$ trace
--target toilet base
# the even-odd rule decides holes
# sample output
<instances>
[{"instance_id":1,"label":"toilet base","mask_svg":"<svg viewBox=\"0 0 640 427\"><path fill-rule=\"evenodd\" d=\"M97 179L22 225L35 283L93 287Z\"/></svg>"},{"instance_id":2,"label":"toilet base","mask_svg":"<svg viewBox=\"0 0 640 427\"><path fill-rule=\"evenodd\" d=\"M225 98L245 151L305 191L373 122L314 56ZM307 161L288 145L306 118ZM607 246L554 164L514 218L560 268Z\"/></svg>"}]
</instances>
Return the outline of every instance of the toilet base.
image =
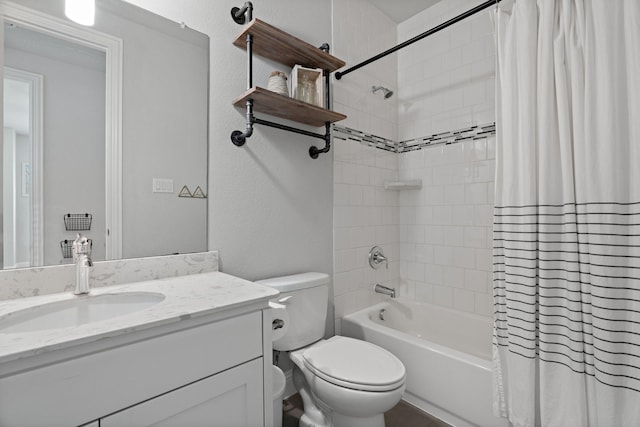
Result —
<instances>
[{"instance_id":1,"label":"toilet base","mask_svg":"<svg viewBox=\"0 0 640 427\"><path fill-rule=\"evenodd\" d=\"M353 417L335 412L321 406L323 404L318 399L311 396L311 391L305 377L298 367L294 365L293 376L293 382L302 399L304 408L304 413L300 419L299 423L299 427L386 427L384 418L384 414L379 414L369 417Z\"/></svg>"}]
</instances>

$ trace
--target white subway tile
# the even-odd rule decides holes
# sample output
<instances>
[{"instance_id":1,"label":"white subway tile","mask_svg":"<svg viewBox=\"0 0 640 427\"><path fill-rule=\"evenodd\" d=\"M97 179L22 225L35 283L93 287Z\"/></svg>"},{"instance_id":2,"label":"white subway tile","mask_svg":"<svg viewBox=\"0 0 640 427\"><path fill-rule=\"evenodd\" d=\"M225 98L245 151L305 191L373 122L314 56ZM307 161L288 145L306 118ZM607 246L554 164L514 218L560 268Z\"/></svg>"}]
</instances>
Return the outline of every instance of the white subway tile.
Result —
<instances>
[{"instance_id":1,"label":"white subway tile","mask_svg":"<svg viewBox=\"0 0 640 427\"><path fill-rule=\"evenodd\" d=\"M453 206L452 223L455 225L473 225L474 221L474 213L473 209L469 209L469 207L465 206Z\"/></svg>"},{"instance_id":2,"label":"white subway tile","mask_svg":"<svg viewBox=\"0 0 640 427\"><path fill-rule=\"evenodd\" d=\"M441 306L448 307L453 307L453 289L449 287L445 286L433 286L434 298L434 303Z\"/></svg>"},{"instance_id":3,"label":"white subway tile","mask_svg":"<svg viewBox=\"0 0 640 427\"><path fill-rule=\"evenodd\" d=\"M408 262L408 279L414 281L419 281L421 282L425 280L425 271L424 264L415 262Z\"/></svg>"},{"instance_id":4,"label":"white subway tile","mask_svg":"<svg viewBox=\"0 0 640 427\"><path fill-rule=\"evenodd\" d=\"M423 245L419 244L414 246L415 261L426 264L429 263L434 263L434 247L431 245Z\"/></svg>"},{"instance_id":5,"label":"white subway tile","mask_svg":"<svg viewBox=\"0 0 640 427\"><path fill-rule=\"evenodd\" d=\"M416 245L408 243L404 243L400 245L400 258L404 261L408 261L412 262L416 261Z\"/></svg>"},{"instance_id":6,"label":"white subway tile","mask_svg":"<svg viewBox=\"0 0 640 427\"><path fill-rule=\"evenodd\" d=\"M452 220L455 221L455 217L454 210L465 208L462 206L454 208L450 206L433 206L433 214L434 224L441 225L445 225L452 224ZM468 209L464 210L467 211Z\"/></svg>"},{"instance_id":7,"label":"white subway tile","mask_svg":"<svg viewBox=\"0 0 640 427\"><path fill-rule=\"evenodd\" d=\"M357 165L359 166L356 166L356 180L355 184L364 185L370 185L370 178L369 167L361 165Z\"/></svg>"},{"instance_id":8,"label":"white subway tile","mask_svg":"<svg viewBox=\"0 0 640 427\"><path fill-rule=\"evenodd\" d=\"M483 315L483 316L492 317L494 312L493 299L491 295L486 294L482 294L476 293L475 296L475 310L476 314Z\"/></svg>"},{"instance_id":9,"label":"white subway tile","mask_svg":"<svg viewBox=\"0 0 640 427\"><path fill-rule=\"evenodd\" d=\"M354 249L349 249L345 250L336 252L335 261L335 270L337 273L342 272L346 272L351 270L357 267L356 252Z\"/></svg>"},{"instance_id":10,"label":"white subway tile","mask_svg":"<svg viewBox=\"0 0 640 427\"><path fill-rule=\"evenodd\" d=\"M486 58L486 45L484 39L475 39L468 44L462 46L463 57L462 58L464 64L473 64L483 60Z\"/></svg>"},{"instance_id":11,"label":"white subway tile","mask_svg":"<svg viewBox=\"0 0 640 427\"><path fill-rule=\"evenodd\" d=\"M433 284L442 285L443 283L443 268L441 265L433 264L424 264L425 270L425 282Z\"/></svg>"},{"instance_id":12,"label":"white subway tile","mask_svg":"<svg viewBox=\"0 0 640 427\"><path fill-rule=\"evenodd\" d=\"M484 80L491 79L495 77L495 57L491 56L473 62L471 65L471 76L472 80L477 81L484 82ZM487 94L487 96L493 96L492 92L491 94Z\"/></svg>"},{"instance_id":13,"label":"white subway tile","mask_svg":"<svg viewBox=\"0 0 640 427\"><path fill-rule=\"evenodd\" d=\"M486 271L467 269L465 271L464 286L467 290L480 293L487 293L487 278L488 274Z\"/></svg>"},{"instance_id":14,"label":"white subway tile","mask_svg":"<svg viewBox=\"0 0 640 427\"><path fill-rule=\"evenodd\" d=\"M334 186L334 206L345 206L349 204L349 185L345 184L336 183Z\"/></svg>"},{"instance_id":15,"label":"white subway tile","mask_svg":"<svg viewBox=\"0 0 640 427\"><path fill-rule=\"evenodd\" d=\"M343 272L334 274L333 285L334 283L334 295L339 296L344 294L348 292L349 286L349 274L346 272Z\"/></svg>"},{"instance_id":16,"label":"white subway tile","mask_svg":"<svg viewBox=\"0 0 640 427\"><path fill-rule=\"evenodd\" d=\"M495 108L487 103L483 104L473 106L473 120L474 124L478 125L482 125L487 123L491 123L495 122ZM494 99L495 95L487 91L487 100ZM495 153L493 157L495 159ZM487 157L490 159L491 157Z\"/></svg>"},{"instance_id":17,"label":"white subway tile","mask_svg":"<svg viewBox=\"0 0 640 427\"><path fill-rule=\"evenodd\" d=\"M466 105L464 101L464 93L465 89L459 88L459 85L463 82L455 81L450 82L451 87L443 98L441 106L442 111L450 111L449 119L449 126L451 126L450 130L455 130L456 128L454 124L451 124L451 120L454 116L454 112L451 112L451 110L459 109ZM453 78L452 77L456 71L452 71L449 77Z\"/></svg>"},{"instance_id":18,"label":"white subway tile","mask_svg":"<svg viewBox=\"0 0 640 427\"><path fill-rule=\"evenodd\" d=\"M493 219L493 205L487 205L477 205L473 207L474 211L474 225L480 226L484 226L490 228L492 227Z\"/></svg>"},{"instance_id":19,"label":"white subway tile","mask_svg":"<svg viewBox=\"0 0 640 427\"><path fill-rule=\"evenodd\" d=\"M371 224L370 219L371 208L364 206L354 206L353 208L355 211L355 216L354 223L351 225L358 226L368 226Z\"/></svg>"},{"instance_id":20,"label":"white subway tile","mask_svg":"<svg viewBox=\"0 0 640 427\"><path fill-rule=\"evenodd\" d=\"M444 226L443 229L444 236L443 239L445 243L449 246L464 246L464 227L460 226Z\"/></svg>"},{"instance_id":21,"label":"white subway tile","mask_svg":"<svg viewBox=\"0 0 640 427\"><path fill-rule=\"evenodd\" d=\"M422 282L415 282L415 299L419 302L430 303L434 303L434 293L433 288L435 287L431 284Z\"/></svg>"},{"instance_id":22,"label":"white subway tile","mask_svg":"<svg viewBox=\"0 0 640 427\"><path fill-rule=\"evenodd\" d=\"M444 240L443 227L439 225L425 225L425 243L432 245L442 245Z\"/></svg>"},{"instance_id":23,"label":"white subway tile","mask_svg":"<svg viewBox=\"0 0 640 427\"><path fill-rule=\"evenodd\" d=\"M352 292L346 294L342 296L343 312L343 316L353 313L357 311L357 304L356 293Z\"/></svg>"},{"instance_id":24,"label":"white subway tile","mask_svg":"<svg viewBox=\"0 0 640 427\"><path fill-rule=\"evenodd\" d=\"M355 185L351 185L350 187L349 185L349 204L351 205L360 206L364 205L363 200L363 193L362 186Z\"/></svg>"},{"instance_id":25,"label":"white subway tile","mask_svg":"<svg viewBox=\"0 0 640 427\"><path fill-rule=\"evenodd\" d=\"M465 270L459 267L443 266L443 275L444 285L459 288L463 288L465 285Z\"/></svg>"},{"instance_id":26,"label":"white subway tile","mask_svg":"<svg viewBox=\"0 0 640 427\"><path fill-rule=\"evenodd\" d=\"M495 160L487 160L485 161L476 162L477 170L477 174L474 180L476 182L492 182L496 179L494 178L495 174Z\"/></svg>"},{"instance_id":27,"label":"white subway tile","mask_svg":"<svg viewBox=\"0 0 640 427\"><path fill-rule=\"evenodd\" d=\"M433 223L433 208L430 206L418 206L413 208L416 212L415 221L416 224L424 224L424 225Z\"/></svg>"},{"instance_id":28,"label":"white subway tile","mask_svg":"<svg viewBox=\"0 0 640 427\"><path fill-rule=\"evenodd\" d=\"M492 272L493 268L492 249L475 249L476 255L476 263L475 268L483 271Z\"/></svg>"},{"instance_id":29,"label":"white subway tile","mask_svg":"<svg viewBox=\"0 0 640 427\"><path fill-rule=\"evenodd\" d=\"M349 241L350 228L340 227L334 227L334 247L335 251L338 251L350 248L350 239Z\"/></svg>"},{"instance_id":30,"label":"white subway tile","mask_svg":"<svg viewBox=\"0 0 640 427\"><path fill-rule=\"evenodd\" d=\"M430 206L435 205L441 205L444 201L444 187L436 185L437 186L433 186L427 187L422 189L422 192L424 199L425 204Z\"/></svg>"},{"instance_id":31,"label":"white subway tile","mask_svg":"<svg viewBox=\"0 0 640 427\"><path fill-rule=\"evenodd\" d=\"M454 248L447 246L438 246L434 251L434 264L445 266L450 266L454 265Z\"/></svg>"},{"instance_id":32,"label":"white subway tile","mask_svg":"<svg viewBox=\"0 0 640 427\"><path fill-rule=\"evenodd\" d=\"M456 48L449 51L442 55L442 71L446 71L454 69L462 65L462 48Z\"/></svg>"},{"instance_id":33,"label":"white subway tile","mask_svg":"<svg viewBox=\"0 0 640 427\"><path fill-rule=\"evenodd\" d=\"M456 185L444 185L444 203L451 205L459 205L465 203L465 184L458 184Z\"/></svg>"},{"instance_id":34,"label":"white subway tile","mask_svg":"<svg viewBox=\"0 0 640 427\"><path fill-rule=\"evenodd\" d=\"M366 204L369 206L370 214L370 223L372 226L383 225L384 223L382 215L383 213L381 208Z\"/></svg>"},{"instance_id":35,"label":"white subway tile","mask_svg":"<svg viewBox=\"0 0 640 427\"><path fill-rule=\"evenodd\" d=\"M406 280L400 280L398 285L396 287L396 291L399 297L408 298L406 299L414 300L416 299L415 290L415 282Z\"/></svg>"},{"instance_id":36,"label":"white subway tile","mask_svg":"<svg viewBox=\"0 0 640 427\"><path fill-rule=\"evenodd\" d=\"M344 165L343 163L342 174L342 179L340 182L348 184L356 184L356 166L352 164L349 164L345 163Z\"/></svg>"},{"instance_id":37,"label":"white subway tile","mask_svg":"<svg viewBox=\"0 0 640 427\"><path fill-rule=\"evenodd\" d=\"M400 209L400 224L405 224L412 225L417 223L417 214L416 210L414 206L402 206Z\"/></svg>"},{"instance_id":38,"label":"white subway tile","mask_svg":"<svg viewBox=\"0 0 640 427\"><path fill-rule=\"evenodd\" d=\"M425 225L408 225L408 232L409 242L417 244L425 244Z\"/></svg>"},{"instance_id":39,"label":"white subway tile","mask_svg":"<svg viewBox=\"0 0 640 427\"><path fill-rule=\"evenodd\" d=\"M495 136L491 136L486 139L487 141L487 159L495 159L496 151L496 140Z\"/></svg>"},{"instance_id":40,"label":"white subway tile","mask_svg":"<svg viewBox=\"0 0 640 427\"><path fill-rule=\"evenodd\" d=\"M465 189L464 202L468 205L478 205L487 203L487 191L488 186L487 183L475 183L471 184L465 184Z\"/></svg>"},{"instance_id":41,"label":"white subway tile","mask_svg":"<svg viewBox=\"0 0 640 427\"><path fill-rule=\"evenodd\" d=\"M471 106L485 103L486 99L486 86L484 81L477 81L469 84L465 86L463 92L464 106Z\"/></svg>"},{"instance_id":42,"label":"white subway tile","mask_svg":"<svg viewBox=\"0 0 640 427\"><path fill-rule=\"evenodd\" d=\"M475 293L471 292L460 289L453 289L453 306L455 309L470 313L475 313Z\"/></svg>"},{"instance_id":43,"label":"white subway tile","mask_svg":"<svg viewBox=\"0 0 640 427\"><path fill-rule=\"evenodd\" d=\"M465 268L475 268L475 251L473 248L457 247L454 250L454 265Z\"/></svg>"}]
</instances>

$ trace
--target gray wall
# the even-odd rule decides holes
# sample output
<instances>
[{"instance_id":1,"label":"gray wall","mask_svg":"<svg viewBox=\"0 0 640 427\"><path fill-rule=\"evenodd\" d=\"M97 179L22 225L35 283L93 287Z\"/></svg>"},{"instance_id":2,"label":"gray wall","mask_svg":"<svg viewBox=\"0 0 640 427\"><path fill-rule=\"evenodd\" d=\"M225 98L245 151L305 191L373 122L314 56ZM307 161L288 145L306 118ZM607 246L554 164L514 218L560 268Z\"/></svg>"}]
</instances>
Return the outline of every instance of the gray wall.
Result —
<instances>
[{"instance_id":1,"label":"gray wall","mask_svg":"<svg viewBox=\"0 0 640 427\"><path fill-rule=\"evenodd\" d=\"M242 1L220 0L214 2L203 0L129 0L134 3L209 35L211 55L210 84L209 231L209 249L220 249L222 271L248 279L256 279L305 271L332 272L332 152L313 161L307 154L309 146L323 142L310 138L259 126L243 148L238 148L231 144L229 136L234 129L244 130L244 112L232 106L230 102L246 89L246 53L231 43L242 28L230 19L230 8L242 5ZM315 45L331 41L331 2L327 0L270 0L263 2L254 2L254 16ZM254 63L254 82L264 87L271 70L284 69L282 65L256 57ZM271 118L257 113L257 117Z\"/></svg>"}]
</instances>

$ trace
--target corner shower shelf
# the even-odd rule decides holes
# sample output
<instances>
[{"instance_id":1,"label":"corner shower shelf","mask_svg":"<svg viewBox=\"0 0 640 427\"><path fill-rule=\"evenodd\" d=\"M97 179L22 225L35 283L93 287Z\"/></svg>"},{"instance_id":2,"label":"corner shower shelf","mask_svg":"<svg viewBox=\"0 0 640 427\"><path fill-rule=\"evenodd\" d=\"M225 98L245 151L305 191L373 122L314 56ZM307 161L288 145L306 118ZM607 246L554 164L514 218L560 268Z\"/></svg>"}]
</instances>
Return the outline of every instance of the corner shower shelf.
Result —
<instances>
[{"instance_id":1,"label":"corner shower shelf","mask_svg":"<svg viewBox=\"0 0 640 427\"><path fill-rule=\"evenodd\" d=\"M331 123L346 119L346 115L273 92L253 85L253 53L290 67L299 65L310 68L319 68L323 70L324 86L324 106L330 105L330 73L344 66L345 62L329 54L329 44L323 44L319 49L261 20L252 18L253 5L247 1L242 8L231 8L232 19L239 24L248 23L232 43L236 46L247 50L247 90L232 102L235 107L246 108L246 132L236 130L231 133L231 143L241 147L252 134L254 124L263 125L324 140L326 145L322 148L310 147L309 154L314 160L321 153L326 153L330 150L331 134ZM256 118L253 114L253 110L314 127L325 127L325 133L321 134Z\"/></svg>"},{"instance_id":2,"label":"corner shower shelf","mask_svg":"<svg viewBox=\"0 0 640 427\"><path fill-rule=\"evenodd\" d=\"M418 179L416 180L412 180L390 181L384 181L384 188L387 190L393 190L397 191L408 190L414 190L422 188L422 180Z\"/></svg>"},{"instance_id":3,"label":"corner shower shelf","mask_svg":"<svg viewBox=\"0 0 640 427\"><path fill-rule=\"evenodd\" d=\"M310 104L293 98L282 95L260 87L254 87L232 102L237 107L244 107L248 99L253 99L254 110L274 116L316 127L324 126L327 121L331 123L345 119L345 115Z\"/></svg>"}]
</instances>

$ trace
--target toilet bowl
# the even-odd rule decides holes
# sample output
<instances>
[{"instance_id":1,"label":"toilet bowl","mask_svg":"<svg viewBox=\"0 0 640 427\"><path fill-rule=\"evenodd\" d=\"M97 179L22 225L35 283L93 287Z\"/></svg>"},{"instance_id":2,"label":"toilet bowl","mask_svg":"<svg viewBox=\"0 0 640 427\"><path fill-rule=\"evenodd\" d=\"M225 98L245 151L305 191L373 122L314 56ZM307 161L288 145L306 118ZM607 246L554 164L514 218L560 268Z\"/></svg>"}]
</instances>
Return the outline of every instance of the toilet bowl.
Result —
<instances>
[{"instance_id":1,"label":"toilet bowl","mask_svg":"<svg viewBox=\"0 0 640 427\"><path fill-rule=\"evenodd\" d=\"M279 302L286 305L290 324L285 336L273 342L274 350L290 352L289 356L294 365L293 381L303 400L304 414L300 421L300 427L384 427L384 413L399 402L405 389L406 371L401 361L388 351L368 342L341 336L335 336L327 340L323 339L327 309L329 276L319 273L306 273L264 280L259 283L276 288L280 291Z\"/></svg>"},{"instance_id":2,"label":"toilet bowl","mask_svg":"<svg viewBox=\"0 0 640 427\"><path fill-rule=\"evenodd\" d=\"M404 366L394 355L375 345L348 337L336 336L328 340L322 340L306 348L292 352L289 356L295 365L295 369L305 377L301 388L307 387L310 394L309 402L304 401L306 411L308 405L315 405L323 415L323 420L316 420L308 425L346 427L384 427L384 413L399 402L405 389L406 373Z\"/></svg>"}]
</instances>

